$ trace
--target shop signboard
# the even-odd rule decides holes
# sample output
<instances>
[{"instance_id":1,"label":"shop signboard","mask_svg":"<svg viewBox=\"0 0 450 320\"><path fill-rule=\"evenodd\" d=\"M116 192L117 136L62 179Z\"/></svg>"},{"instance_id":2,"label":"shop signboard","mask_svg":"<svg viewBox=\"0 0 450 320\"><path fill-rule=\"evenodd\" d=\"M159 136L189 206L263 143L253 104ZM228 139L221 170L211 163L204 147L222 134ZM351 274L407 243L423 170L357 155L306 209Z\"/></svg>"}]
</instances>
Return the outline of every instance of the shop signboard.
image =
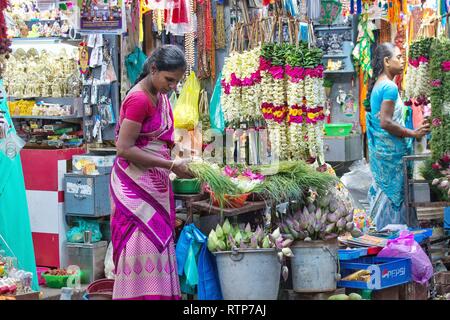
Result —
<instances>
[{"instance_id":1,"label":"shop signboard","mask_svg":"<svg viewBox=\"0 0 450 320\"><path fill-rule=\"evenodd\" d=\"M123 0L78 0L79 16L79 28L81 32L110 33L123 33L125 28L125 8Z\"/></svg>"}]
</instances>

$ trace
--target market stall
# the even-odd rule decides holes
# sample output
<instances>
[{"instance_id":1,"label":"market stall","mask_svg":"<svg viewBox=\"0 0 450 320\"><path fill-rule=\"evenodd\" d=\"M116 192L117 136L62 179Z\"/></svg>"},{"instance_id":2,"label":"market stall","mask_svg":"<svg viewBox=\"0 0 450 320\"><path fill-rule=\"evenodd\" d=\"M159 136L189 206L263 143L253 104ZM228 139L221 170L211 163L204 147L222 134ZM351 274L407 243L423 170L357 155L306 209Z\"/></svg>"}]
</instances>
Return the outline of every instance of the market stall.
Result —
<instances>
[{"instance_id":1,"label":"market stall","mask_svg":"<svg viewBox=\"0 0 450 320\"><path fill-rule=\"evenodd\" d=\"M67 3L34 9L40 3L26 2L25 8L16 0L7 7L8 30L0 52L10 57L2 61L9 110L20 137L26 142L22 155L37 264L54 270L41 269L42 279L55 277L54 287L72 286L100 284L112 262L109 225L109 180L115 157L115 131L121 103L141 71L147 55L162 44L175 44L184 51L188 67L177 91L171 92L176 142L171 156L190 158L189 168L194 179L183 179L170 175L177 211L175 227L176 255L182 294L200 299L328 299L332 300L387 299L445 299L448 294L448 242L448 220L449 164L449 34L448 7L443 1L329 0L250 1L220 0L144 1L130 0L93 8L90 1L78 1L80 16L73 14L75 4ZM370 213L364 182L372 179L368 163L366 112L370 80L375 78L372 62L375 45L385 42L395 42L408 62L403 74L395 78L404 107L407 128L415 129L427 118L433 127L430 134L415 142L413 155L403 158L405 180L402 186L409 219L406 225L390 225L379 229ZM111 299L112 278L101 298ZM357 202L353 187L365 198ZM94 290L85 297L95 300ZM41 207L51 208L43 215Z\"/></svg>"}]
</instances>

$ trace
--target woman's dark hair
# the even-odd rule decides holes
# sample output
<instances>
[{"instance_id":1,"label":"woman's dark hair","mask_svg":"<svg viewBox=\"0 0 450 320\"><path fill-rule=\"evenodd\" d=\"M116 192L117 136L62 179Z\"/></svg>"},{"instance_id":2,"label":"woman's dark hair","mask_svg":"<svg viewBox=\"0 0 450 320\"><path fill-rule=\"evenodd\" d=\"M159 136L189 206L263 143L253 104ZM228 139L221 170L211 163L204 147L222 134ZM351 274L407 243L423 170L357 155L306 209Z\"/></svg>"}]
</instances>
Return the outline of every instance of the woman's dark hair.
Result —
<instances>
[{"instance_id":1,"label":"woman's dark hair","mask_svg":"<svg viewBox=\"0 0 450 320\"><path fill-rule=\"evenodd\" d=\"M364 103L365 108L368 112L371 110L370 105L370 97L375 84L379 76L383 73L384 69L384 58L392 58L395 52L395 45L386 41L385 43L379 44L374 51L372 62L372 68L373 72L372 76L369 80L368 90L366 99Z\"/></svg>"},{"instance_id":2,"label":"woman's dark hair","mask_svg":"<svg viewBox=\"0 0 450 320\"><path fill-rule=\"evenodd\" d=\"M173 71L182 69L186 69L187 64L184 55L183 51L175 45L164 45L154 50L151 55L147 58L145 62L141 73L133 85L134 86L143 79L149 74L150 74L152 65L154 65L158 71Z\"/></svg>"}]
</instances>

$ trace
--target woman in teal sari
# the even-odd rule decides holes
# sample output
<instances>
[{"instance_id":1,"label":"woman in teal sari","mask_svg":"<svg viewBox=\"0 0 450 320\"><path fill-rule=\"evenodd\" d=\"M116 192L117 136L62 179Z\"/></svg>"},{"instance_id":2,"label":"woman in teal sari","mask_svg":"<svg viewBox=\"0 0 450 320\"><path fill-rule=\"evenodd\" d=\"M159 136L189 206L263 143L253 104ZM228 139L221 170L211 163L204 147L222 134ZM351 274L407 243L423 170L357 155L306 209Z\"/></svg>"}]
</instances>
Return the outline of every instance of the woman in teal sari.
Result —
<instances>
[{"instance_id":1,"label":"woman in teal sari","mask_svg":"<svg viewBox=\"0 0 450 320\"><path fill-rule=\"evenodd\" d=\"M17 145L16 134L9 112L6 101L6 94L4 93L2 80L0 78L0 110L10 127L5 138L0 137L0 247L6 252L7 256L15 256L17 259L17 268L33 273L33 278L32 287L35 292L39 290L31 231L24 181L20 156L19 152L21 148Z\"/></svg>"},{"instance_id":2,"label":"woman in teal sari","mask_svg":"<svg viewBox=\"0 0 450 320\"><path fill-rule=\"evenodd\" d=\"M389 224L407 224L412 222L407 220L406 208L404 202L404 178L402 158L412 152L412 138L421 139L429 130L429 124L422 124L416 131L405 128L405 117L407 110L400 97L398 88L394 81L394 77L401 74L404 68L404 60L400 49L391 43L383 43L376 48L372 62L373 76L369 85L368 97L370 97L370 104L367 110L367 132L369 155L369 161L374 180L373 184L369 191L370 212L378 231Z\"/></svg>"}]
</instances>

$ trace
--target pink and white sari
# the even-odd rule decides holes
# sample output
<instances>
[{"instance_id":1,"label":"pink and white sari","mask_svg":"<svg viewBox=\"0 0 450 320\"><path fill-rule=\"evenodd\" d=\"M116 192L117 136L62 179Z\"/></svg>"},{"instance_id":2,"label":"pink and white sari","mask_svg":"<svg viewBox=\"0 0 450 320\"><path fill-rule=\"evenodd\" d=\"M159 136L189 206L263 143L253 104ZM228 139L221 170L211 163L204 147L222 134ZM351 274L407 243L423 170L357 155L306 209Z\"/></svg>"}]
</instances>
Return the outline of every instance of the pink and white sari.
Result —
<instances>
[{"instance_id":1,"label":"pink and white sari","mask_svg":"<svg viewBox=\"0 0 450 320\"><path fill-rule=\"evenodd\" d=\"M114 300L161 300L180 299L181 297L174 246L173 232L175 224L175 214L174 201L168 170L160 168L144 168L118 157L112 170L110 187L112 202L111 230L113 247L113 259L115 266L115 279L113 295ZM159 157L170 159L170 150L168 146L173 143L173 118L169 102L166 95L160 95L158 105L153 116L145 120L142 126L141 133L136 142L136 146L145 151Z\"/></svg>"}]
</instances>

